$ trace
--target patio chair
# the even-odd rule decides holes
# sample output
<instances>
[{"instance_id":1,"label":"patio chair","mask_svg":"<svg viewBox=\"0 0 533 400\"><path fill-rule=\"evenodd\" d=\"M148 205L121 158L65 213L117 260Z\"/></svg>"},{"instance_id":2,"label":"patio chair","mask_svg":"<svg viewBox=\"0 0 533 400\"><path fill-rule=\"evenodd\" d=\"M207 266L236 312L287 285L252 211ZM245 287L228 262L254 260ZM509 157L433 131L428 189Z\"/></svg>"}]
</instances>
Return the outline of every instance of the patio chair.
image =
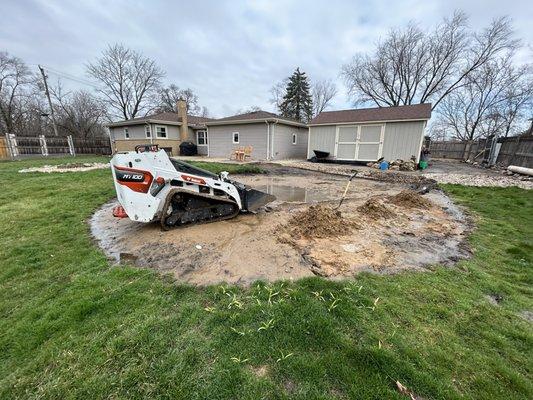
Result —
<instances>
[{"instance_id":1,"label":"patio chair","mask_svg":"<svg viewBox=\"0 0 533 400\"><path fill-rule=\"evenodd\" d=\"M238 161L242 159L244 152L244 147L238 147L234 149L230 155L229 159L232 160L234 159Z\"/></svg>"},{"instance_id":2,"label":"patio chair","mask_svg":"<svg viewBox=\"0 0 533 400\"><path fill-rule=\"evenodd\" d=\"M242 161L246 161L246 158L251 158L251 155L253 150L253 146L246 146L245 148L244 146L243 157Z\"/></svg>"}]
</instances>

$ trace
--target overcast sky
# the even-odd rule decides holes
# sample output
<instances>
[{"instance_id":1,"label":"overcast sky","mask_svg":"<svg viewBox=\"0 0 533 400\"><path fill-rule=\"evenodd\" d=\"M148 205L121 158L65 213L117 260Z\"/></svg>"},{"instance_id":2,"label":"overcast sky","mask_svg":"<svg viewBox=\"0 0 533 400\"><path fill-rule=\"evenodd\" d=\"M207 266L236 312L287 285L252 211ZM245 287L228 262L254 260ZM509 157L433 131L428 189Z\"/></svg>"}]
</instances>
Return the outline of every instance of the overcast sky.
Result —
<instances>
[{"instance_id":1,"label":"overcast sky","mask_svg":"<svg viewBox=\"0 0 533 400\"><path fill-rule=\"evenodd\" d=\"M166 72L166 82L192 88L199 96L201 105L207 106L213 116L221 117L253 105L274 112L269 100L271 86L290 74L298 65L313 80L330 78L336 80L340 90L334 102L333 108L351 108L339 72L342 65L351 59L355 52L371 50L376 42L391 28L401 26L412 20L429 27L459 8L469 15L472 28L487 26L494 17L508 15L512 18L516 33L527 45L520 55L522 61L531 60L533 41L533 2L525 0L459 0L337 1L200 1L158 1L110 0L104 1L0 0L0 7L3 17L0 26L0 49L22 58L35 70L38 63L86 80L85 63L96 58L108 43L122 43L155 59ZM83 84L71 81L68 86L91 88ZM57 79L51 72L50 79Z\"/></svg>"}]
</instances>

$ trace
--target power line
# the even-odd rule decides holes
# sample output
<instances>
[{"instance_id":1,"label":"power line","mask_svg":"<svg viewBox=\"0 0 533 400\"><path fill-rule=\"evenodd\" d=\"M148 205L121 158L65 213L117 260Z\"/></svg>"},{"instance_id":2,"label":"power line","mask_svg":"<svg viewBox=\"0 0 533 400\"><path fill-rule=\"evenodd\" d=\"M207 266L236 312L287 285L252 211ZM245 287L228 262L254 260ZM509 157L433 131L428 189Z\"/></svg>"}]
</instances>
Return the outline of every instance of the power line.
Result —
<instances>
[{"instance_id":1,"label":"power line","mask_svg":"<svg viewBox=\"0 0 533 400\"><path fill-rule=\"evenodd\" d=\"M95 83L89 81L82 78L77 77L71 74L52 68L48 66L43 66L46 67L48 71L63 78L67 79L83 84L90 86L96 89L100 89L100 87Z\"/></svg>"}]
</instances>

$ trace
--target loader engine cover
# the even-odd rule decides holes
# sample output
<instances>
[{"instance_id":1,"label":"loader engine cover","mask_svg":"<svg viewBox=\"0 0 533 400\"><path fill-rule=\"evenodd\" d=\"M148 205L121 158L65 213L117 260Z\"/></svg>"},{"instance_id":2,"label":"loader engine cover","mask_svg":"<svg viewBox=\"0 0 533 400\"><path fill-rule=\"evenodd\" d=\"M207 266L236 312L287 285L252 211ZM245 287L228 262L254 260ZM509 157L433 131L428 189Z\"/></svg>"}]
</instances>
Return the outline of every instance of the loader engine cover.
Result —
<instances>
[{"instance_id":1,"label":"loader engine cover","mask_svg":"<svg viewBox=\"0 0 533 400\"><path fill-rule=\"evenodd\" d=\"M230 180L226 171L218 175L178 160L170 159L164 150L152 151L147 144L142 152L128 152L115 154L111 161L111 168L118 200L128 217L134 221L147 222L159 220L163 229L181 226L222 220L234 217L240 212L254 212L275 199L272 195L255 190L235 181Z\"/></svg>"}]
</instances>

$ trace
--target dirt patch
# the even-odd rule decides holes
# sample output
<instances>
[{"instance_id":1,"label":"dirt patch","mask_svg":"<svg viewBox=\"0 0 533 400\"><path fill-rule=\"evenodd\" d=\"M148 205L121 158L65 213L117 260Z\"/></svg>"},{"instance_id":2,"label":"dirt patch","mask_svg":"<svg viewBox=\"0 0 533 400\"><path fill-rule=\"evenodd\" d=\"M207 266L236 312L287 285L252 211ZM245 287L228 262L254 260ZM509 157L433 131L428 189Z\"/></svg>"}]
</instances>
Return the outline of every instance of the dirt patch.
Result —
<instances>
[{"instance_id":1,"label":"dirt patch","mask_svg":"<svg viewBox=\"0 0 533 400\"><path fill-rule=\"evenodd\" d=\"M288 233L293 237L302 238L318 238L337 237L351 233L353 229L357 227L356 222L343 217L341 212L325 205L315 205L297 213L297 214L290 218L286 228Z\"/></svg>"},{"instance_id":2,"label":"dirt patch","mask_svg":"<svg viewBox=\"0 0 533 400\"><path fill-rule=\"evenodd\" d=\"M256 376L261 378L267 376L269 371L268 368L268 366L264 365L260 365L262 366L249 366L250 371Z\"/></svg>"},{"instance_id":3,"label":"dirt patch","mask_svg":"<svg viewBox=\"0 0 533 400\"><path fill-rule=\"evenodd\" d=\"M346 186L346 177L308 172L302 174L269 174L240 176L236 179L253 187L260 187L281 197L264 212L255 215L242 213L234 219L162 232L158 223L146 224L111 217L114 203L109 203L96 212L91 219L91 228L100 245L112 259L173 275L176 281L199 285L224 283L247 285L257 280L273 281L283 279L289 280L318 275L334 279L345 279L364 271L386 274L399 272L407 269L423 271L435 264L451 264L469 255L465 245L468 226L465 216L444 193L435 190L424 196L431 203L428 209L403 207L386 200L406 190L406 186L369 180L354 179L338 214L334 209Z\"/></svg>"},{"instance_id":4,"label":"dirt patch","mask_svg":"<svg viewBox=\"0 0 533 400\"><path fill-rule=\"evenodd\" d=\"M495 293L493 293L486 296L487 300L493 305L499 305L503 300L503 296L499 294Z\"/></svg>"},{"instance_id":5,"label":"dirt patch","mask_svg":"<svg viewBox=\"0 0 533 400\"><path fill-rule=\"evenodd\" d=\"M413 191L407 190L408 191L403 191L394 196L390 196L388 199L389 202L398 206L408 208L414 208L427 209L431 207L431 202L425 198L421 195Z\"/></svg>"},{"instance_id":6,"label":"dirt patch","mask_svg":"<svg viewBox=\"0 0 533 400\"><path fill-rule=\"evenodd\" d=\"M395 214L376 198L372 198L368 200L362 205L357 208L357 212L358 211L366 217L366 218L375 220L380 219L387 219L391 218L395 216Z\"/></svg>"}]
</instances>

